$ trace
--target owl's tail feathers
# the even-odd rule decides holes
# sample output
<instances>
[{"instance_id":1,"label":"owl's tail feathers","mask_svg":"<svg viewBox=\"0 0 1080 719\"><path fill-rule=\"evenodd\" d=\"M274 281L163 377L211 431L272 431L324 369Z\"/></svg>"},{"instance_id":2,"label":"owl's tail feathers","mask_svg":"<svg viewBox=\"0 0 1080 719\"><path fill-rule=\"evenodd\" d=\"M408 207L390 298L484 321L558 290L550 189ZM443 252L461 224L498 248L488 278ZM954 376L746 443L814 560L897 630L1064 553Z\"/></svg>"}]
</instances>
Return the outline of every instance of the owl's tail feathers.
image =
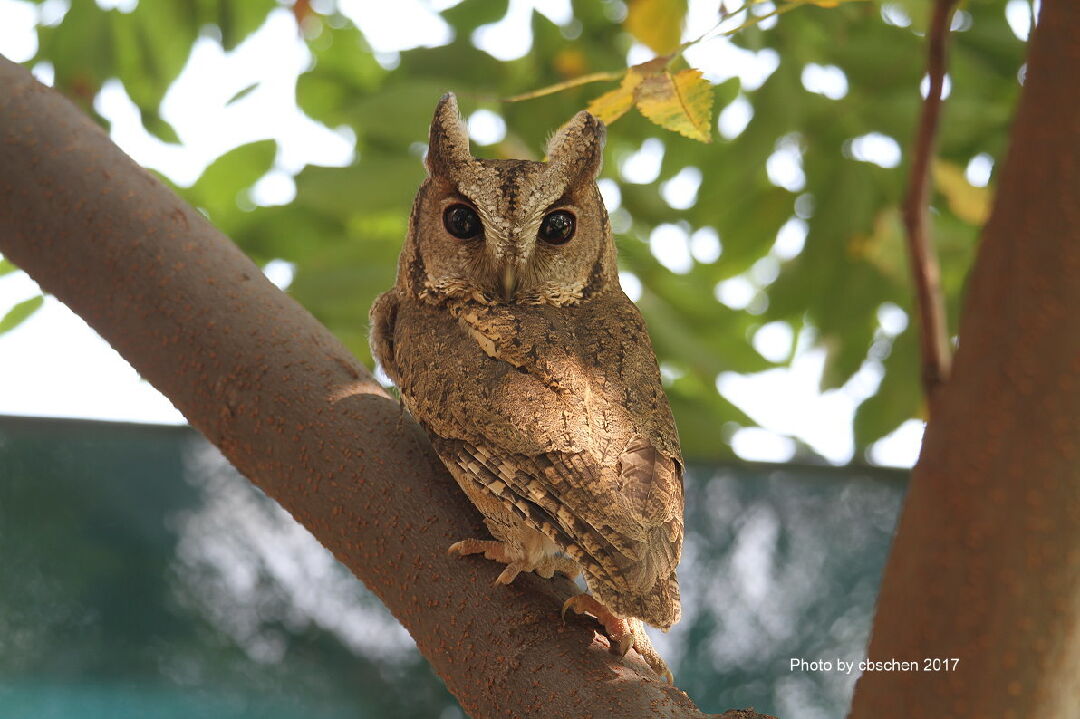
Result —
<instances>
[{"instance_id":1,"label":"owl's tail feathers","mask_svg":"<svg viewBox=\"0 0 1080 719\"><path fill-rule=\"evenodd\" d=\"M649 624L666 632L673 625L678 622L681 617L680 591L677 577L673 570L666 579L659 580L648 592L636 597L637 610L629 614L640 618Z\"/></svg>"},{"instance_id":2,"label":"owl's tail feathers","mask_svg":"<svg viewBox=\"0 0 1080 719\"><path fill-rule=\"evenodd\" d=\"M681 618L680 594L678 580L673 570L667 578L656 581L653 585L644 591L638 592L616 591L603 591L599 586L601 598L622 616L637 617L650 625L666 631ZM594 588L591 581L590 588Z\"/></svg>"},{"instance_id":3,"label":"owl's tail feathers","mask_svg":"<svg viewBox=\"0 0 1080 719\"><path fill-rule=\"evenodd\" d=\"M648 612L643 618L651 624L666 632L673 625L681 619L681 611L680 592L678 580L673 570L666 580L658 582L653 594L645 599Z\"/></svg>"}]
</instances>

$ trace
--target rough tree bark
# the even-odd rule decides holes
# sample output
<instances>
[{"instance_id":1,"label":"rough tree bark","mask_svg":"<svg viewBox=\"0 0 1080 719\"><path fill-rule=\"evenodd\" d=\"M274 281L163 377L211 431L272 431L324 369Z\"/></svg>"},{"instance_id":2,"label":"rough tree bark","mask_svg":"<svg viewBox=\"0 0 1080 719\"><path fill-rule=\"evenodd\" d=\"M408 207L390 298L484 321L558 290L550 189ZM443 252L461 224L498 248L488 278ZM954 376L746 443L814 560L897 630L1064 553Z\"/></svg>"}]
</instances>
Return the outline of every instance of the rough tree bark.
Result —
<instances>
[{"instance_id":1,"label":"rough tree bark","mask_svg":"<svg viewBox=\"0 0 1080 719\"><path fill-rule=\"evenodd\" d=\"M257 267L195 212L119 151L90 120L19 67L0 58L0 250L99 331L247 476L288 509L372 589L411 632L421 650L473 717L703 717L683 693L655 681L637 658L615 659L585 620L552 621L569 584L522 577L511 588L491 588L498 567L446 558L445 546L482 529L476 514L441 468L421 433L335 339L308 314L264 279ZM869 674L858 685L855 716L1003 715L1001 707L1016 707L1017 715L1067 715L1080 671L1077 613L1080 563L1076 462L1080 400L1080 327L1068 313L1078 306L1078 101L1067 69L1079 64L1080 10L1067 0L1045 0L1013 144L974 277L955 375L930 426L883 588L871 649L871 657L961 656L957 674Z\"/></svg>"},{"instance_id":2,"label":"rough tree bark","mask_svg":"<svg viewBox=\"0 0 1080 719\"><path fill-rule=\"evenodd\" d=\"M955 671L864 673L857 686L851 717L1080 717L1080 319L1080 95L1075 74L1080 65L1080 4L1072 0L1045 0L1031 44L1025 85L1012 132L1012 142L998 181L994 211L985 229L969 286L952 379L940 389L886 570L869 650L871 660L959 657Z\"/></svg>"}]
</instances>

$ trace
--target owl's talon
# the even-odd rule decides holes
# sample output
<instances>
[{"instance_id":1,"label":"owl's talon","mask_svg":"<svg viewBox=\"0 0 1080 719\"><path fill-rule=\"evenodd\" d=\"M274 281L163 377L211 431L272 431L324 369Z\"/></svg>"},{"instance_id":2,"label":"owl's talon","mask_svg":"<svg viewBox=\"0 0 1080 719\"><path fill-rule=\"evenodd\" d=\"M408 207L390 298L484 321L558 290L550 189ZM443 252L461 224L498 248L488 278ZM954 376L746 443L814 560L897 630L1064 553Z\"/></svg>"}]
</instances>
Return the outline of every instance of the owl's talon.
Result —
<instances>
[{"instance_id":1,"label":"owl's talon","mask_svg":"<svg viewBox=\"0 0 1080 719\"><path fill-rule=\"evenodd\" d=\"M632 620L631 627L634 637L634 648L646 663L662 680L670 684L674 685L674 676L662 658L653 646L640 621Z\"/></svg>"},{"instance_id":2,"label":"owl's talon","mask_svg":"<svg viewBox=\"0 0 1080 719\"><path fill-rule=\"evenodd\" d=\"M612 653L623 657L634 644L634 637L629 621L616 615L592 595L583 593L570 598L565 601L562 609L564 618L567 609L571 609L576 613L581 614L588 613L593 615L602 625L609 640Z\"/></svg>"},{"instance_id":3,"label":"owl's talon","mask_svg":"<svg viewBox=\"0 0 1080 719\"><path fill-rule=\"evenodd\" d=\"M583 614L587 612L591 612L594 604L600 605L591 595L585 594L579 594L566 599L562 605L561 614L564 621L567 610L571 610L578 614Z\"/></svg>"},{"instance_id":4,"label":"owl's talon","mask_svg":"<svg viewBox=\"0 0 1080 719\"><path fill-rule=\"evenodd\" d=\"M539 560L511 544L495 540L466 539L454 543L447 549L450 556L461 557L474 554L482 554L486 559L502 563L506 566L495 581L495 585L507 585L513 582L520 573L533 571L543 578L551 578L555 570L569 572L575 568L569 560L559 557L550 557L542 556Z\"/></svg>"},{"instance_id":5,"label":"owl's talon","mask_svg":"<svg viewBox=\"0 0 1080 719\"><path fill-rule=\"evenodd\" d=\"M496 579L495 584L500 585L508 585L514 581L523 568L519 562L512 562L505 567L505 568Z\"/></svg>"},{"instance_id":6,"label":"owl's talon","mask_svg":"<svg viewBox=\"0 0 1080 719\"><path fill-rule=\"evenodd\" d=\"M625 656L628 652L635 642L634 637L632 633L629 633L619 638L611 640L610 651L617 656Z\"/></svg>"},{"instance_id":7,"label":"owl's talon","mask_svg":"<svg viewBox=\"0 0 1080 719\"><path fill-rule=\"evenodd\" d=\"M516 560L511 556L505 544L499 541L489 540L466 539L453 543L448 549L448 555L460 557L475 554L483 554L487 559L508 564Z\"/></svg>"},{"instance_id":8,"label":"owl's talon","mask_svg":"<svg viewBox=\"0 0 1080 719\"><path fill-rule=\"evenodd\" d=\"M674 676L664 661L652 645L639 620L619 617L593 596L588 594L579 594L568 599L563 603L562 612L563 620L568 609L580 614L588 613L594 616L603 627L608 638L611 654L624 657L632 646L646 663L663 681L674 684Z\"/></svg>"}]
</instances>

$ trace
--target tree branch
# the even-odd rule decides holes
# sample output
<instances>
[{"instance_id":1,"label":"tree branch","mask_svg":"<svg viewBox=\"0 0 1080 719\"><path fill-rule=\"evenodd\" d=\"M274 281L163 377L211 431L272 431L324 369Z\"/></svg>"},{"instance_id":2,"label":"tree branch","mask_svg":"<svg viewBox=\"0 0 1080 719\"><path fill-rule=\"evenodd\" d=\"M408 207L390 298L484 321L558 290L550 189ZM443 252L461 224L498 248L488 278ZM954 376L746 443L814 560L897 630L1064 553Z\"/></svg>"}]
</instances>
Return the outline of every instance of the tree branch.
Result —
<instances>
[{"instance_id":1,"label":"tree branch","mask_svg":"<svg viewBox=\"0 0 1080 719\"><path fill-rule=\"evenodd\" d=\"M199 214L121 152L102 131L61 96L36 82L25 69L0 57L0 251L81 316L172 402L241 472L279 502L376 593L413 636L425 656L471 716L614 717L703 717L685 694L656 680L636 655L615 659L585 619L558 620L560 602L575 591L571 583L524 576L509 587L492 586L499 569L488 561L448 558L445 549L455 540L484 532L479 517L433 454L424 435L333 336L296 303L269 283L257 267Z\"/></svg>"},{"instance_id":2,"label":"tree branch","mask_svg":"<svg viewBox=\"0 0 1080 719\"><path fill-rule=\"evenodd\" d=\"M1080 321L1080 101L1074 69L1080 66L1080 4L1072 0L1045 0L1029 46L1028 70L990 220L984 230L968 288L953 379L941 389L912 480L879 597L869 654L872 659L959 658L955 671L866 673L857 685L851 718L957 716L1076 717L1080 702Z\"/></svg>"},{"instance_id":3,"label":"tree branch","mask_svg":"<svg viewBox=\"0 0 1080 719\"><path fill-rule=\"evenodd\" d=\"M927 71L929 86L922 108L907 191L902 209L916 294L915 302L919 316L919 324L923 389L926 400L932 411L934 396L938 387L947 381L950 373L951 353L937 258L932 247L928 219L928 211L932 163L942 100L941 96L946 68L946 52L950 23L957 0L936 0L929 30Z\"/></svg>"}]
</instances>

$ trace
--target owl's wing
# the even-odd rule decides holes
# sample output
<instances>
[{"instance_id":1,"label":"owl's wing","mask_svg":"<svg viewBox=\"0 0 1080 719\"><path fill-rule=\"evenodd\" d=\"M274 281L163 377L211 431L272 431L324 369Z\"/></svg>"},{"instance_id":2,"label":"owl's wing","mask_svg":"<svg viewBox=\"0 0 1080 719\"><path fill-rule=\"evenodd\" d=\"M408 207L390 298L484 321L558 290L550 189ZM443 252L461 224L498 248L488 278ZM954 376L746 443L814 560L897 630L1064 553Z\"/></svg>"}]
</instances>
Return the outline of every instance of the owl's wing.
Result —
<instances>
[{"instance_id":1,"label":"owl's wing","mask_svg":"<svg viewBox=\"0 0 1080 719\"><path fill-rule=\"evenodd\" d=\"M668 627L679 612L674 574L682 544L682 469L677 436L643 320L621 292L618 297L580 309L547 307L465 307L454 313L411 301L400 302L393 348L402 394L411 412L428 430L439 454L460 482L476 482L538 530L550 537L611 593L599 592L612 609Z\"/></svg>"},{"instance_id":2,"label":"owl's wing","mask_svg":"<svg viewBox=\"0 0 1080 719\"><path fill-rule=\"evenodd\" d=\"M434 436L433 445L459 482L471 482L473 489L498 497L503 508L528 525L549 537L583 567L591 587L612 609L625 615L639 617L665 629L679 618L678 587L675 572L681 549L683 528L681 470L668 458L644 447L640 437L632 441L619 470L619 478L627 483L622 493L603 493L605 471L583 454L554 453L532 456L501 454L491 447Z\"/></svg>"},{"instance_id":3,"label":"owl's wing","mask_svg":"<svg viewBox=\"0 0 1080 719\"><path fill-rule=\"evenodd\" d=\"M399 291L396 287L377 296L369 312L370 329L369 344L373 355L385 372L396 385L400 386L400 375L395 357L395 330L400 302Z\"/></svg>"}]
</instances>

